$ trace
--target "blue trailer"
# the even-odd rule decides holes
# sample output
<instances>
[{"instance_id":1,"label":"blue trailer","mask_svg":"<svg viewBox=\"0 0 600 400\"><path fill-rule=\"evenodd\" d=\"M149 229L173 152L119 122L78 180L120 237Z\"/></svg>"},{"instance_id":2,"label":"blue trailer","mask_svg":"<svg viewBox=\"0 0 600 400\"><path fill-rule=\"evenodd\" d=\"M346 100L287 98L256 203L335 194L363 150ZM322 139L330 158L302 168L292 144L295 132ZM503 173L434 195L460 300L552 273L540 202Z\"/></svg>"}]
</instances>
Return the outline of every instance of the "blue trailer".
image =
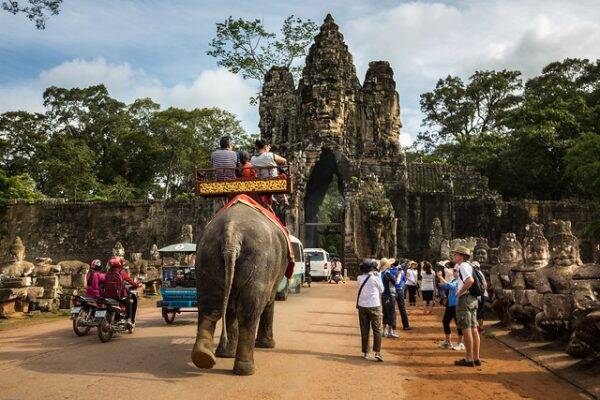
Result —
<instances>
[{"instance_id":1,"label":"blue trailer","mask_svg":"<svg viewBox=\"0 0 600 400\"><path fill-rule=\"evenodd\" d=\"M161 256L162 270L162 283L160 291L163 299L157 302L157 307L162 308L162 316L167 324L171 324L174 320L176 315L185 312L197 312L196 282L195 267L192 259L196 252L196 245L193 243L179 243L158 249Z\"/></svg>"}]
</instances>

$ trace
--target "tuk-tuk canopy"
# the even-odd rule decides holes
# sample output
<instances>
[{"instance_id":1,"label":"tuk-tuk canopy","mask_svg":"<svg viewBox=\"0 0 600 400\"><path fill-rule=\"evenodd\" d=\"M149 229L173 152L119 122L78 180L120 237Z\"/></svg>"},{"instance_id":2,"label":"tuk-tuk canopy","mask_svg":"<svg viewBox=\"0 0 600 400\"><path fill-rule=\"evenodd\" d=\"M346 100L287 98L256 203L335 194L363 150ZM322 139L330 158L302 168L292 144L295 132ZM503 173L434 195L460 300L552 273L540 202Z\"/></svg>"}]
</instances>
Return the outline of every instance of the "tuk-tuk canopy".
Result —
<instances>
[{"instance_id":1,"label":"tuk-tuk canopy","mask_svg":"<svg viewBox=\"0 0 600 400\"><path fill-rule=\"evenodd\" d=\"M179 243L177 244L169 245L158 250L160 254L161 253L195 253L196 251L196 244L194 243Z\"/></svg>"}]
</instances>

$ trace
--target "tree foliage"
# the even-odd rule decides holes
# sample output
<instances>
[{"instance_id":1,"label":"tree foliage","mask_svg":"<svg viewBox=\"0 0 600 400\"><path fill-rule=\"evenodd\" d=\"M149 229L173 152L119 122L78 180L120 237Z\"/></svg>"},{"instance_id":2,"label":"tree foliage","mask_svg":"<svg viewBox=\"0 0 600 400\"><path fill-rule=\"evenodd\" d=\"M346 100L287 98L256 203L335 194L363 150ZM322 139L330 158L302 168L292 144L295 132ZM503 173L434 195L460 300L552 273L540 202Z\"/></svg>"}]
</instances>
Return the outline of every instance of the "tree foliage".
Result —
<instances>
[{"instance_id":1,"label":"tree foliage","mask_svg":"<svg viewBox=\"0 0 600 400\"><path fill-rule=\"evenodd\" d=\"M2 9L15 15L18 14L23 14L31 21L35 23L37 29L45 29L45 24L49 15L59 15L62 0L33 0L21 1L9 0L1 2Z\"/></svg>"},{"instance_id":2,"label":"tree foliage","mask_svg":"<svg viewBox=\"0 0 600 400\"><path fill-rule=\"evenodd\" d=\"M294 64L297 60L306 56L308 47L316 34L318 28L316 24L309 19L305 21L300 18L291 15L284 20L280 33L276 34L267 30L260 19L249 21L241 18L235 19L231 16L223 22L216 24L216 35L209 44L210 48L207 54L217 59L217 64L236 74L240 74L245 79L255 79L261 84L267 71L273 66L284 66L290 69L297 81L301 73L301 66Z\"/></svg>"},{"instance_id":3,"label":"tree foliage","mask_svg":"<svg viewBox=\"0 0 600 400\"><path fill-rule=\"evenodd\" d=\"M579 140L591 145L591 137L600 135L600 61L592 62L585 59L566 59L546 66L539 75L528 79L523 85L518 71L492 71L476 72L465 85L459 77L448 77L438 82L434 90L421 96L421 108L425 115L423 126L428 128L418 135L416 150L410 157L472 166L489 178L490 186L508 198L557 199L589 195L589 189L585 189L574 176L580 177L585 169L575 166L581 158L567 155L571 149L580 149Z\"/></svg>"},{"instance_id":4,"label":"tree foliage","mask_svg":"<svg viewBox=\"0 0 600 400\"><path fill-rule=\"evenodd\" d=\"M211 153L216 147L220 137L227 134L233 137L238 146L247 146L252 136L245 133L236 117L229 112L215 108L187 110L172 108L160 111L160 106L150 99L138 99L128 105L111 97L103 84L84 88L68 89L50 86L43 94L46 113L8 112L0 115L0 168L7 177L27 176L35 182L35 187L45 195L75 200L102 199L120 200L154 198L170 198L191 192L191 175L195 166L207 168Z\"/></svg>"}]
</instances>

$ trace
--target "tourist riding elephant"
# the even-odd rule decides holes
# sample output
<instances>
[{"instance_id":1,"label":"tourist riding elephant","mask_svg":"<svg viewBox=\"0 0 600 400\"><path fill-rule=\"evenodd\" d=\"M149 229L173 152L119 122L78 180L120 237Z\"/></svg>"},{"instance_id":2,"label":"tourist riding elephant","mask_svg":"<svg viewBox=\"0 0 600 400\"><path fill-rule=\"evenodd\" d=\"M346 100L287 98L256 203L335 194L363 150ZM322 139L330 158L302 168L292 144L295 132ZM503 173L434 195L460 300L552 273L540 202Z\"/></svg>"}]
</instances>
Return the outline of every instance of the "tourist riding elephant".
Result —
<instances>
[{"instance_id":1,"label":"tourist riding elephant","mask_svg":"<svg viewBox=\"0 0 600 400\"><path fill-rule=\"evenodd\" d=\"M239 375L249 375L254 374L253 347L273 348L275 344L272 333L274 306L277 285L284 275L288 264L289 254L287 238L282 229L259 211L243 203L237 203L228 208L221 210L207 226L200 240L196 265L198 304L198 327L196 341L192 351L192 360L198 368L212 368L216 361L213 346L214 333L217 321L223 316L224 325L216 355L220 357L235 357L234 372Z\"/></svg>"}]
</instances>

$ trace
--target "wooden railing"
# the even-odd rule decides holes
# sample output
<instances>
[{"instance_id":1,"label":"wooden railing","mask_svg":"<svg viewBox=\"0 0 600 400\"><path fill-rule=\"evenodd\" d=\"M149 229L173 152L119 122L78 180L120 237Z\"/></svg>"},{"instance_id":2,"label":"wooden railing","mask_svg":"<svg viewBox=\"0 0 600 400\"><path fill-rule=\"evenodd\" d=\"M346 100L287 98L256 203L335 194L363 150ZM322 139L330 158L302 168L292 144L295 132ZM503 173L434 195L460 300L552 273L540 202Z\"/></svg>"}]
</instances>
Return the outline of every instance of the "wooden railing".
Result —
<instances>
[{"instance_id":1,"label":"wooden railing","mask_svg":"<svg viewBox=\"0 0 600 400\"><path fill-rule=\"evenodd\" d=\"M197 169L195 172L195 193L200 196L206 197L227 196L238 194L257 194L264 193L279 194L283 193L286 194L291 192L291 172L288 166L279 166L277 167L262 167Z\"/></svg>"}]
</instances>

